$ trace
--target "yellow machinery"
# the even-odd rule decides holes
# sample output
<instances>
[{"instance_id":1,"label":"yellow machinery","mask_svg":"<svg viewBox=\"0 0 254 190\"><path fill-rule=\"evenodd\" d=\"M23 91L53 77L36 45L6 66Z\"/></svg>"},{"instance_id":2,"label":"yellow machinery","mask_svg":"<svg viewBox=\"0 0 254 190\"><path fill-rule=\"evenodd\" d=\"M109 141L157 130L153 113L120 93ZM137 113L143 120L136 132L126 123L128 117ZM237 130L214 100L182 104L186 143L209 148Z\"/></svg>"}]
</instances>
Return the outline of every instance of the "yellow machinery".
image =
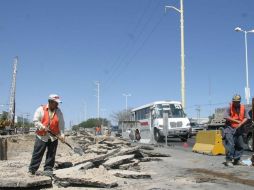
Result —
<instances>
[{"instance_id":1,"label":"yellow machinery","mask_svg":"<svg viewBox=\"0 0 254 190\"><path fill-rule=\"evenodd\" d=\"M208 131L199 131L196 137L196 142L192 150L194 152L206 154L213 155L223 155L225 154L225 150L222 139L221 131L219 130L212 130Z\"/></svg>"}]
</instances>

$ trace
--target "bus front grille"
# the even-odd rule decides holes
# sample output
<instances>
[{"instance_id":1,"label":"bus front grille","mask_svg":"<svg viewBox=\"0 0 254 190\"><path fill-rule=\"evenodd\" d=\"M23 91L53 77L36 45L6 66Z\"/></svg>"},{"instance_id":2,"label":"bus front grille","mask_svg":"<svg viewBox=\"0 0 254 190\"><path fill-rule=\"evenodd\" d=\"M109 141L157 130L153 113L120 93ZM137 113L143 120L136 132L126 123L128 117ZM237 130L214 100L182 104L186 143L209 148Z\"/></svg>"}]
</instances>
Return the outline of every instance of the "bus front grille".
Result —
<instances>
[{"instance_id":1,"label":"bus front grille","mask_svg":"<svg viewBox=\"0 0 254 190\"><path fill-rule=\"evenodd\" d=\"M171 129L172 128L178 128L183 126L183 123L180 121L176 122L170 122Z\"/></svg>"}]
</instances>

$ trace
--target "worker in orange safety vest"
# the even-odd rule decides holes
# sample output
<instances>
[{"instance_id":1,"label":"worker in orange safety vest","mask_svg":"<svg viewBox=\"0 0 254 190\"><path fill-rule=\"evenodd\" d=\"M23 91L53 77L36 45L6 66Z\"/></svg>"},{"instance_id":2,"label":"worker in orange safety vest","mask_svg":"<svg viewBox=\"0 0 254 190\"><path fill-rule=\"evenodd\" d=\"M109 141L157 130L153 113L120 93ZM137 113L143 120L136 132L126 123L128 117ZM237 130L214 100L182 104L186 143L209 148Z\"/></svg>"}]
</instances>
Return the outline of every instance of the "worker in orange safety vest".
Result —
<instances>
[{"instance_id":1,"label":"worker in orange safety vest","mask_svg":"<svg viewBox=\"0 0 254 190\"><path fill-rule=\"evenodd\" d=\"M55 157L57 149L58 143L58 139L63 142L65 141L64 132L64 123L63 114L57 104L62 103L58 95L54 94L51 94L48 99L48 104L39 107L36 111L34 115L33 121L36 128L37 128L36 132L36 136L33 153L29 167L29 173L33 176L39 167L44 154L47 148L47 152L45 161L44 170L43 174L49 176L53 176L53 169L55 162Z\"/></svg>"},{"instance_id":2,"label":"worker in orange safety vest","mask_svg":"<svg viewBox=\"0 0 254 190\"><path fill-rule=\"evenodd\" d=\"M245 108L245 107L241 102L241 96L236 94L232 99L232 102L229 107L226 111L225 116L226 122L226 126L223 132L224 145L226 150L226 160L225 165L231 167L235 165L242 165L241 158L244 148L244 144L242 135L243 133L244 128L243 127L246 122L250 119L249 115Z\"/></svg>"}]
</instances>

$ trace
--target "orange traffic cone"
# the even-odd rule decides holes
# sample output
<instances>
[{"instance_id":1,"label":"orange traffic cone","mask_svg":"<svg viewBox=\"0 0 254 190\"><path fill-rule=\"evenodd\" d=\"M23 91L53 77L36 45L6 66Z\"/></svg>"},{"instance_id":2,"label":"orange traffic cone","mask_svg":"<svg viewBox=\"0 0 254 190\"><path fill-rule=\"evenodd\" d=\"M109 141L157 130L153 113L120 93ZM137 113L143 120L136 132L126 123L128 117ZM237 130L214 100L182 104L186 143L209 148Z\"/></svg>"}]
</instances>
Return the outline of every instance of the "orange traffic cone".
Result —
<instances>
[{"instance_id":1,"label":"orange traffic cone","mask_svg":"<svg viewBox=\"0 0 254 190\"><path fill-rule=\"evenodd\" d=\"M183 147L186 148L190 147L189 146L188 143L184 142L186 143L183 143Z\"/></svg>"}]
</instances>

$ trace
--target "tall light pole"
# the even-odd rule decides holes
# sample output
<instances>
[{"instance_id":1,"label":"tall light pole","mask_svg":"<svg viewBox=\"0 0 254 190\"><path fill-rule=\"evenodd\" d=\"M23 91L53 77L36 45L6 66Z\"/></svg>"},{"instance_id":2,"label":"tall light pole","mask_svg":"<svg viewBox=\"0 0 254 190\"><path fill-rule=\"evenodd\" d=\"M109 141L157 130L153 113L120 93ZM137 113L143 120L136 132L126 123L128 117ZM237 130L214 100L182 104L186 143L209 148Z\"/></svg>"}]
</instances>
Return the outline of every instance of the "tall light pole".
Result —
<instances>
[{"instance_id":1,"label":"tall light pole","mask_svg":"<svg viewBox=\"0 0 254 190\"><path fill-rule=\"evenodd\" d=\"M199 105L198 104L196 109L197 113L197 123L200 124L200 118L201 106Z\"/></svg>"},{"instance_id":2,"label":"tall light pole","mask_svg":"<svg viewBox=\"0 0 254 190\"><path fill-rule=\"evenodd\" d=\"M239 27L236 27L235 30L237 32L244 32L245 38L245 54L246 70L246 82L245 93L246 103L249 104L250 104L250 92L249 83L248 68L248 51L247 47L248 49L247 44L247 33L254 33L254 30L246 31L247 30L243 30Z\"/></svg>"},{"instance_id":3,"label":"tall light pole","mask_svg":"<svg viewBox=\"0 0 254 190\"><path fill-rule=\"evenodd\" d=\"M182 107L185 108L185 103L186 105L185 98L185 61L184 44L184 13L183 4L183 0L180 0L180 9L175 8L177 7L171 6L165 6L165 13L167 9L172 9L180 13L180 19L181 37L181 91Z\"/></svg>"},{"instance_id":4,"label":"tall light pole","mask_svg":"<svg viewBox=\"0 0 254 190\"><path fill-rule=\"evenodd\" d=\"M125 94L124 92L123 96L125 96L125 105L126 115L127 117L128 105L128 97L132 95L130 94Z\"/></svg>"},{"instance_id":5,"label":"tall light pole","mask_svg":"<svg viewBox=\"0 0 254 190\"><path fill-rule=\"evenodd\" d=\"M100 82L98 81L96 81L95 84L97 87L97 96L96 94L97 100L97 117L99 120L100 116Z\"/></svg>"},{"instance_id":6,"label":"tall light pole","mask_svg":"<svg viewBox=\"0 0 254 190\"><path fill-rule=\"evenodd\" d=\"M132 95L130 94L126 94L124 93L121 95L125 96L125 107L126 115L126 119L127 121L128 109L128 97ZM123 128L124 124L122 122L122 136L123 134Z\"/></svg>"}]
</instances>

